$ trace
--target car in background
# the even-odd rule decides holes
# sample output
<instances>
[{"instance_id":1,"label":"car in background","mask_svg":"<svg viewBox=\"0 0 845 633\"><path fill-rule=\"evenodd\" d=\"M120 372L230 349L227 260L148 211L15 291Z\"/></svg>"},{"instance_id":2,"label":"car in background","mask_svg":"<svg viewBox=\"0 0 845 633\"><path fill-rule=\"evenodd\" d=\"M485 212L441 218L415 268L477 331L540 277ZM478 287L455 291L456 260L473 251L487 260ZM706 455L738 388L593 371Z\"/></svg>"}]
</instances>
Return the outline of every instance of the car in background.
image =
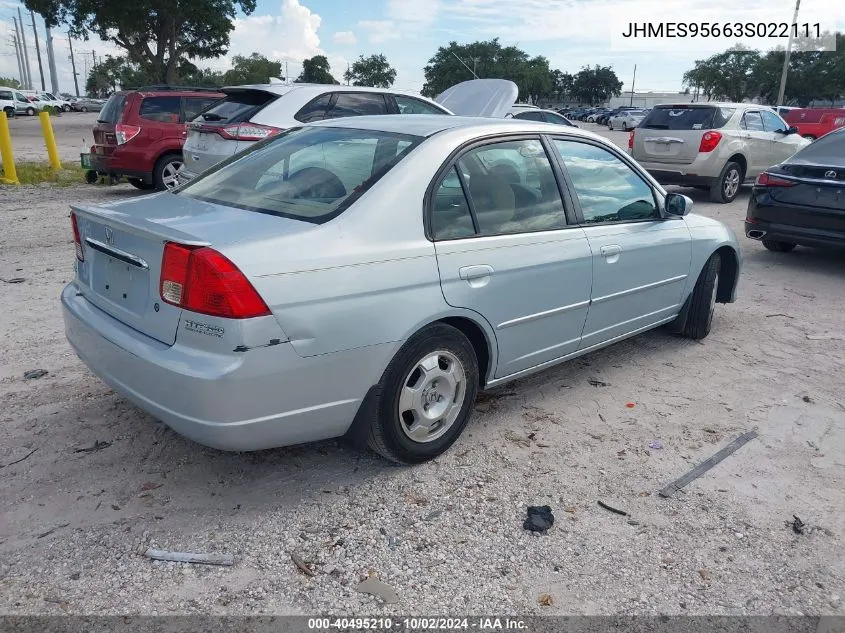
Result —
<instances>
[{"instance_id":1,"label":"car in background","mask_svg":"<svg viewBox=\"0 0 845 633\"><path fill-rule=\"evenodd\" d=\"M774 109L776 113L780 116L785 119L788 113L798 108L797 107L787 106L775 106Z\"/></svg>"},{"instance_id":2,"label":"car in background","mask_svg":"<svg viewBox=\"0 0 845 633\"><path fill-rule=\"evenodd\" d=\"M845 126L845 108L796 108L787 113L786 120L789 125L797 128L799 134L805 138L812 140L816 139L835 129Z\"/></svg>"},{"instance_id":3,"label":"car in background","mask_svg":"<svg viewBox=\"0 0 845 633\"><path fill-rule=\"evenodd\" d=\"M129 91L115 92L101 109L93 130L94 142L88 159L91 169L100 174L116 178L126 177L129 183L141 190L170 189L177 185L176 175L183 165L183 146L186 134L186 122L226 95L214 89L166 86L151 86Z\"/></svg>"},{"instance_id":4,"label":"car in background","mask_svg":"<svg viewBox=\"0 0 845 633\"><path fill-rule=\"evenodd\" d=\"M71 105L69 101L55 96L51 93L42 92L37 96L46 104L58 108L64 112L68 112L71 111Z\"/></svg>"},{"instance_id":5,"label":"car in background","mask_svg":"<svg viewBox=\"0 0 845 633\"><path fill-rule=\"evenodd\" d=\"M553 110L542 109L538 108L518 108L514 107L505 117L508 118L541 122L545 122L573 127L578 127L564 116Z\"/></svg>"},{"instance_id":6,"label":"car in background","mask_svg":"<svg viewBox=\"0 0 845 633\"><path fill-rule=\"evenodd\" d=\"M655 106L637 127L629 132L629 153L661 183L694 186L708 191L713 202L728 203L735 199L743 183L754 180L758 174L772 166L784 161L809 143L779 117L771 108L748 103L684 103Z\"/></svg>"},{"instance_id":7,"label":"car in background","mask_svg":"<svg viewBox=\"0 0 845 633\"><path fill-rule=\"evenodd\" d=\"M610 116L607 120L607 125L610 130L622 129L624 131L636 128L642 122L646 115L645 110L631 110L623 110L614 115Z\"/></svg>"},{"instance_id":8,"label":"car in background","mask_svg":"<svg viewBox=\"0 0 845 633\"><path fill-rule=\"evenodd\" d=\"M186 163L179 177L180 182L187 182L202 172L259 141L305 123L353 116L395 114L431 114L452 115L453 111L444 104L450 103L457 114L503 117L514 104L518 90L513 82L497 79L479 79L456 84L433 100L398 90L322 84L274 84L228 87L223 89L224 98L198 115L189 125L184 154Z\"/></svg>"},{"instance_id":9,"label":"car in background","mask_svg":"<svg viewBox=\"0 0 845 633\"><path fill-rule=\"evenodd\" d=\"M76 275L60 294L67 338L82 361L117 392L185 436L221 450L251 451L342 436L365 443L388 460L411 465L436 458L457 441L470 420L478 390L500 386L662 325L697 341L711 331L715 303L733 303L743 259L734 232L715 219L689 214L693 201L677 193L667 193L634 161L606 138L574 128L503 118L470 118L440 115L347 117L321 121L282 132L175 190L98 206L71 206Z\"/></svg>"},{"instance_id":10,"label":"car in background","mask_svg":"<svg viewBox=\"0 0 845 633\"><path fill-rule=\"evenodd\" d=\"M607 125L609 117L613 116L617 114L626 110L637 110L642 109L632 106L621 106L608 111L603 113L596 118L596 123L603 125Z\"/></svg>"},{"instance_id":11,"label":"car in background","mask_svg":"<svg viewBox=\"0 0 845 633\"><path fill-rule=\"evenodd\" d=\"M752 190L745 222L746 237L760 241L767 249L777 252L790 252L798 245L845 247L845 128L840 128L823 136L802 149L786 161L770 168L759 175Z\"/></svg>"},{"instance_id":12,"label":"car in background","mask_svg":"<svg viewBox=\"0 0 845 633\"><path fill-rule=\"evenodd\" d=\"M0 111L4 112L8 118L13 118L17 113L17 109L15 99L14 90L0 86Z\"/></svg>"},{"instance_id":13,"label":"car in background","mask_svg":"<svg viewBox=\"0 0 845 633\"><path fill-rule=\"evenodd\" d=\"M610 112L610 110L605 108L601 108L596 110L584 117L585 122L596 122L599 117Z\"/></svg>"},{"instance_id":14,"label":"car in background","mask_svg":"<svg viewBox=\"0 0 845 633\"><path fill-rule=\"evenodd\" d=\"M87 98L83 97L72 101L71 106L72 110L79 112L99 112L103 107L105 102L99 99Z\"/></svg>"}]
</instances>

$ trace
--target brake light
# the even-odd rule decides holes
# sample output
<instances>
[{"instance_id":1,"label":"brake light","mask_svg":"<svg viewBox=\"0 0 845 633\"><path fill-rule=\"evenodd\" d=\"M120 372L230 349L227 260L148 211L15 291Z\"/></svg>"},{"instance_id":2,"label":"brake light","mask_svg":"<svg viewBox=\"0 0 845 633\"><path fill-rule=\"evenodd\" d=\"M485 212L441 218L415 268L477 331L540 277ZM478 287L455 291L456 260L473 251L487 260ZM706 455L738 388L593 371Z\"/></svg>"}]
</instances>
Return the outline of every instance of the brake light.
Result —
<instances>
[{"instance_id":1,"label":"brake light","mask_svg":"<svg viewBox=\"0 0 845 633\"><path fill-rule=\"evenodd\" d=\"M160 283L160 294L163 301L190 311L213 316L236 319L242 319L270 315L270 310L252 285L239 269L225 256L209 247L195 247L166 242L163 255Z\"/></svg>"},{"instance_id":2,"label":"brake light","mask_svg":"<svg viewBox=\"0 0 845 633\"><path fill-rule=\"evenodd\" d=\"M718 145L722 137L721 133L714 131L707 131L702 137L699 148L699 152L706 153L713 151Z\"/></svg>"},{"instance_id":3,"label":"brake light","mask_svg":"<svg viewBox=\"0 0 845 633\"><path fill-rule=\"evenodd\" d=\"M78 226L76 214L71 212L71 217L74 240L75 244L76 258L80 261L84 261L84 252L82 247L80 234Z\"/></svg>"},{"instance_id":4,"label":"brake light","mask_svg":"<svg viewBox=\"0 0 845 633\"><path fill-rule=\"evenodd\" d=\"M216 128L215 131L224 138L230 140L256 141L276 135L284 130L280 128L252 123L238 123Z\"/></svg>"},{"instance_id":5,"label":"brake light","mask_svg":"<svg viewBox=\"0 0 845 633\"><path fill-rule=\"evenodd\" d=\"M137 136L141 132L141 127L123 124L117 124L115 128L115 136L118 145L122 145L128 142Z\"/></svg>"},{"instance_id":6,"label":"brake light","mask_svg":"<svg viewBox=\"0 0 845 633\"><path fill-rule=\"evenodd\" d=\"M634 144L635 130L631 129L629 133L628 144L628 148L632 150L634 146Z\"/></svg>"},{"instance_id":7,"label":"brake light","mask_svg":"<svg viewBox=\"0 0 845 633\"><path fill-rule=\"evenodd\" d=\"M767 172L763 172L756 177L755 186L766 187L792 187L796 185L796 182L775 176Z\"/></svg>"}]
</instances>

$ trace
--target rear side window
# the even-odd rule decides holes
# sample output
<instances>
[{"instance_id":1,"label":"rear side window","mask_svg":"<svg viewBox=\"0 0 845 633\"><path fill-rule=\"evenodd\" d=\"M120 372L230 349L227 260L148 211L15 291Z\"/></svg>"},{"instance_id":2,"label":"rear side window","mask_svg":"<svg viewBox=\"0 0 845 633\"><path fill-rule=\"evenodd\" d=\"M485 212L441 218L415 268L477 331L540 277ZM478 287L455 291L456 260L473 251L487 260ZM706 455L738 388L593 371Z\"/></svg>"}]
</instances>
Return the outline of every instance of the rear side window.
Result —
<instances>
[{"instance_id":1,"label":"rear side window","mask_svg":"<svg viewBox=\"0 0 845 633\"><path fill-rule=\"evenodd\" d=\"M322 120L324 119L332 97L332 93L327 93L313 100L302 108L294 117L298 121L305 123Z\"/></svg>"},{"instance_id":2,"label":"rear side window","mask_svg":"<svg viewBox=\"0 0 845 633\"><path fill-rule=\"evenodd\" d=\"M540 112L530 111L526 111L524 112L520 112L514 115L514 119L528 120L540 122L546 122L544 114Z\"/></svg>"},{"instance_id":3,"label":"rear side window","mask_svg":"<svg viewBox=\"0 0 845 633\"><path fill-rule=\"evenodd\" d=\"M442 110L430 104L418 99L401 95L394 95L394 99L398 108L400 114L445 114Z\"/></svg>"},{"instance_id":4,"label":"rear side window","mask_svg":"<svg viewBox=\"0 0 845 633\"><path fill-rule=\"evenodd\" d=\"M763 121L760 112L754 111L752 112L746 112L743 116L740 126L743 129L750 131L764 131Z\"/></svg>"},{"instance_id":5,"label":"rear side window","mask_svg":"<svg viewBox=\"0 0 845 633\"><path fill-rule=\"evenodd\" d=\"M185 121L191 121L203 110L219 99L212 97L185 97L183 100L183 104Z\"/></svg>"},{"instance_id":6,"label":"rear side window","mask_svg":"<svg viewBox=\"0 0 845 633\"><path fill-rule=\"evenodd\" d=\"M809 144L802 149L790 159L790 162L796 162L805 161L811 163L817 163L823 165L842 165L845 154L845 127L827 134ZM845 165L841 171L845 172Z\"/></svg>"},{"instance_id":7,"label":"rear side window","mask_svg":"<svg viewBox=\"0 0 845 633\"><path fill-rule=\"evenodd\" d=\"M206 122L220 122L233 123L247 121L265 106L277 98L276 94L260 90L235 91L226 96L196 118Z\"/></svg>"},{"instance_id":8,"label":"rear side window","mask_svg":"<svg viewBox=\"0 0 845 633\"><path fill-rule=\"evenodd\" d=\"M139 111L139 116L145 119L165 123L178 123L180 119L181 98L177 96L164 96L162 97L145 97L142 102Z\"/></svg>"},{"instance_id":9,"label":"rear side window","mask_svg":"<svg viewBox=\"0 0 845 633\"><path fill-rule=\"evenodd\" d=\"M457 167L453 167L444 177L433 196L431 216L432 220L432 232L435 240L457 239L474 236L476 231L463 187L457 172Z\"/></svg>"},{"instance_id":10,"label":"rear side window","mask_svg":"<svg viewBox=\"0 0 845 633\"><path fill-rule=\"evenodd\" d=\"M245 152L238 154L183 186L179 194L223 205L320 224L340 214L389 171L422 141L421 137L377 131L326 127L302 127L280 135L267 142L258 143Z\"/></svg>"},{"instance_id":11,"label":"rear side window","mask_svg":"<svg viewBox=\"0 0 845 633\"><path fill-rule=\"evenodd\" d=\"M349 93L339 92L329 109L325 118L329 119L346 117L387 114L387 110L386 101L384 95L377 93Z\"/></svg>"},{"instance_id":12,"label":"rear side window","mask_svg":"<svg viewBox=\"0 0 845 633\"><path fill-rule=\"evenodd\" d=\"M126 94L113 94L99 112L98 122L101 122L115 124L119 122L126 102Z\"/></svg>"},{"instance_id":13,"label":"rear side window","mask_svg":"<svg viewBox=\"0 0 845 633\"><path fill-rule=\"evenodd\" d=\"M0 99L7 100L13 100L13 95L11 91L8 91L0 90Z\"/></svg>"},{"instance_id":14,"label":"rear side window","mask_svg":"<svg viewBox=\"0 0 845 633\"><path fill-rule=\"evenodd\" d=\"M735 108L724 107L658 106L649 112L639 127L647 129L682 130L705 130L722 128L734 114Z\"/></svg>"}]
</instances>

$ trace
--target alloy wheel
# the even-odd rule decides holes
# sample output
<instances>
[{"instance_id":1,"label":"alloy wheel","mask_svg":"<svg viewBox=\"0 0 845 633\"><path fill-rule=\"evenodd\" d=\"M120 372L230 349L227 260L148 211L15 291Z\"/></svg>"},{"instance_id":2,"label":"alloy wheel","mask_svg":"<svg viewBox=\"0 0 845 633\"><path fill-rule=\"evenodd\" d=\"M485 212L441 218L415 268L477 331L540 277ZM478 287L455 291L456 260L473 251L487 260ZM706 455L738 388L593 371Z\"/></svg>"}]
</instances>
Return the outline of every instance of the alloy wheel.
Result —
<instances>
[{"instance_id":1,"label":"alloy wheel","mask_svg":"<svg viewBox=\"0 0 845 633\"><path fill-rule=\"evenodd\" d=\"M398 412L401 427L406 436L413 441L422 443L431 442L441 437L452 427L459 415L466 396L466 373L460 360L449 351L436 351L428 354L416 363L403 382L399 395Z\"/></svg>"}]
</instances>

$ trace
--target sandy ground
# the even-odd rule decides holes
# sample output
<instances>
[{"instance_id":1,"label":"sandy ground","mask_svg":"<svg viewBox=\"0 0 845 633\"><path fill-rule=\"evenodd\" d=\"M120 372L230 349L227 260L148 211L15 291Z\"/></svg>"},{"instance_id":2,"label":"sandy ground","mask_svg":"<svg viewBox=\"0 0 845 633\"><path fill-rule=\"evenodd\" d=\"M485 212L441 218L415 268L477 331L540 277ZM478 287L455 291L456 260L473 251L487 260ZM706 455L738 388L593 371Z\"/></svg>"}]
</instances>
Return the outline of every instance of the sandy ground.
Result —
<instances>
[{"instance_id":1,"label":"sandy ground","mask_svg":"<svg viewBox=\"0 0 845 633\"><path fill-rule=\"evenodd\" d=\"M92 129L99 113L84 113L70 112L51 117L51 121L61 160L79 162L79 153L88 151L93 141ZM14 156L17 161L41 161L46 162L48 158L39 118L20 115L9 120Z\"/></svg>"},{"instance_id":2,"label":"sandy ground","mask_svg":"<svg viewBox=\"0 0 845 633\"><path fill-rule=\"evenodd\" d=\"M331 442L246 454L222 453L190 443L123 400L90 374L65 342L57 294L72 275L74 254L68 215L69 201L106 202L137 194L129 186L0 189L0 278L24 277L23 284L0 283L0 403L0 613L241 613L436 614L478 613L633 614L843 614L845 511L845 324L842 301L845 255L802 248L790 254L772 254L751 240L741 239L746 260L736 305L718 305L712 335L698 344L656 330L480 397L473 420L459 443L442 458L417 468L399 468ZM750 428L760 436L669 500L656 491ZM234 554L234 567L216 568L152 562L136 552L150 544L166 549ZM748 192L729 205L710 205L703 193L686 189L700 213L723 220L740 234ZM557 522L545 537L523 531L525 506L550 504ZM399 604L389 605L354 588L371 570L398 592ZM290 560L292 550L313 566L316 576L304 576ZM598 499L631 512L633 521L597 507ZM801 536L788 526L796 514L809 526ZM41 368L50 372L40 379L24 380L24 371ZM541 593L552 596L551 607L537 604Z\"/></svg>"}]
</instances>

